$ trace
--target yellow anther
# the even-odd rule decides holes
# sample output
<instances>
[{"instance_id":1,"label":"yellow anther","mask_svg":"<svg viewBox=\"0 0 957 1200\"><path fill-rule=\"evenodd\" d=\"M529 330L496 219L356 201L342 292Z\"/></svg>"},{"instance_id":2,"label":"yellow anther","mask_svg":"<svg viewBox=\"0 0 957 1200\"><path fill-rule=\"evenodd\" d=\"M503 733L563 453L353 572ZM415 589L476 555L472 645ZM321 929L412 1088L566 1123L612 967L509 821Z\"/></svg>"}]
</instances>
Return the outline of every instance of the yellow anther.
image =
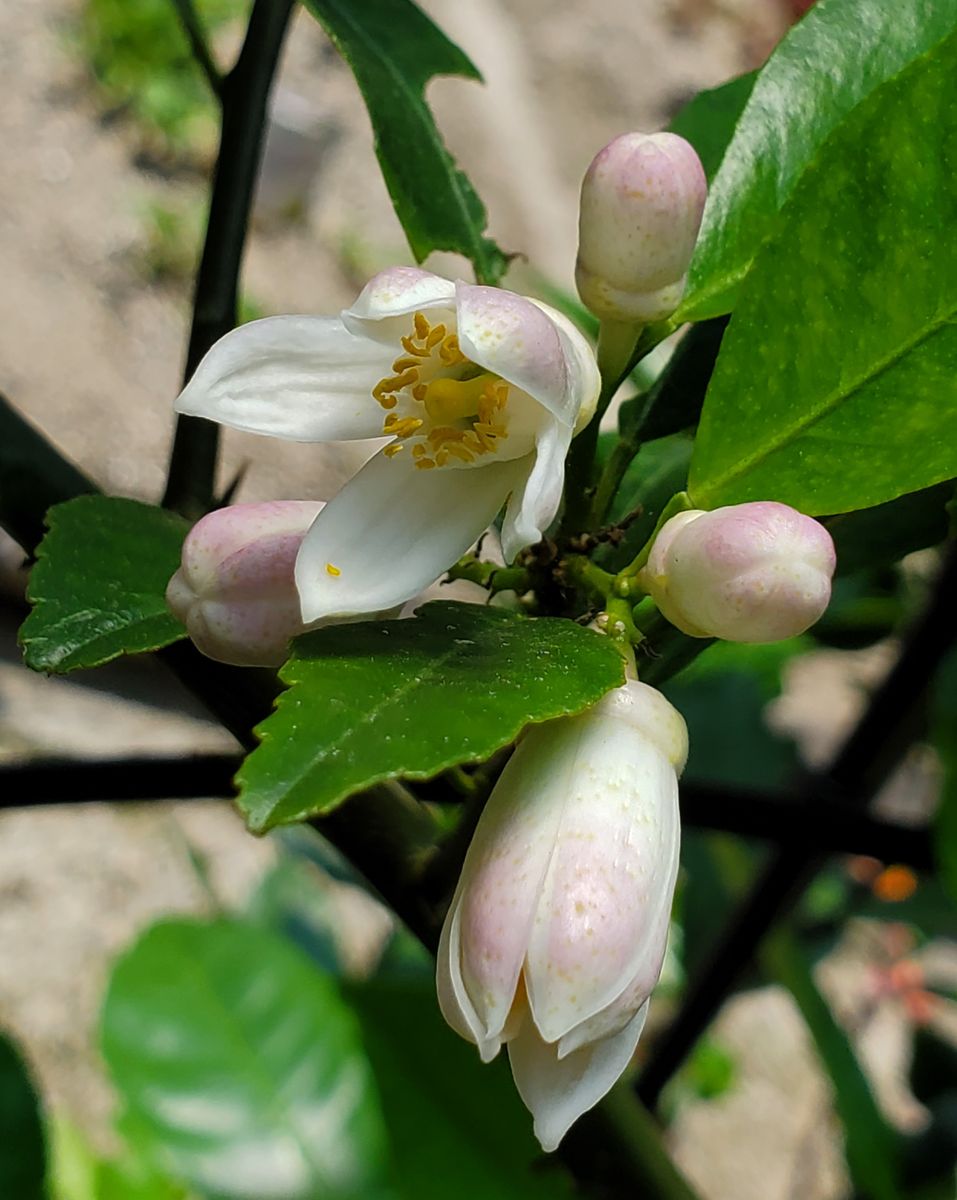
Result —
<instances>
[{"instance_id":1,"label":"yellow anther","mask_svg":"<svg viewBox=\"0 0 957 1200\"><path fill-rule=\"evenodd\" d=\"M444 340L447 334L447 330L445 325L440 323L430 330L426 339L426 346L430 351L435 348L438 344Z\"/></svg>"},{"instance_id":2,"label":"yellow anther","mask_svg":"<svg viewBox=\"0 0 957 1200\"><path fill-rule=\"evenodd\" d=\"M505 426L499 424L480 422L476 422L472 425L476 433L485 435L496 438L503 438L507 437L507 430Z\"/></svg>"},{"instance_id":3,"label":"yellow anther","mask_svg":"<svg viewBox=\"0 0 957 1200\"><path fill-rule=\"evenodd\" d=\"M393 371L403 373L409 370L414 370L418 377L418 369L421 365L420 358L411 354L401 356L395 359L392 365Z\"/></svg>"},{"instance_id":4,"label":"yellow anther","mask_svg":"<svg viewBox=\"0 0 957 1200\"><path fill-rule=\"evenodd\" d=\"M463 444L476 455L483 455L489 451L490 447L485 445L480 439L478 435L470 431L463 436Z\"/></svg>"},{"instance_id":5,"label":"yellow anther","mask_svg":"<svg viewBox=\"0 0 957 1200\"><path fill-rule=\"evenodd\" d=\"M475 456L465 445L453 442L449 442L443 448L444 452L453 456L466 463L474 462Z\"/></svg>"},{"instance_id":6,"label":"yellow anther","mask_svg":"<svg viewBox=\"0 0 957 1200\"><path fill-rule=\"evenodd\" d=\"M413 318L415 333L419 339L424 341L429 335L431 327L429 321L422 312L417 311Z\"/></svg>"},{"instance_id":7,"label":"yellow anther","mask_svg":"<svg viewBox=\"0 0 957 1200\"><path fill-rule=\"evenodd\" d=\"M417 459L422 457L428 453L427 448L424 443L417 443L412 448L412 454Z\"/></svg>"},{"instance_id":8,"label":"yellow anther","mask_svg":"<svg viewBox=\"0 0 957 1200\"><path fill-rule=\"evenodd\" d=\"M462 441L465 436L465 431L448 426L438 426L429 431L428 435L428 440L435 446L441 445L449 441Z\"/></svg>"},{"instance_id":9,"label":"yellow anther","mask_svg":"<svg viewBox=\"0 0 957 1200\"><path fill-rule=\"evenodd\" d=\"M436 465L435 461L430 458L420 457L415 463L416 468L421 469L433 469Z\"/></svg>"},{"instance_id":10,"label":"yellow anther","mask_svg":"<svg viewBox=\"0 0 957 1200\"><path fill-rule=\"evenodd\" d=\"M339 577L341 574L341 570L330 562L327 562L325 567L327 574L333 577Z\"/></svg>"},{"instance_id":11,"label":"yellow anther","mask_svg":"<svg viewBox=\"0 0 957 1200\"><path fill-rule=\"evenodd\" d=\"M408 417L410 418L402 418L394 422L389 428L388 432L393 435L401 439L409 437L419 429L424 423L422 419Z\"/></svg>"},{"instance_id":12,"label":"yellow anther","mask_svg":"<svg viewBox=\"0 0 957 1200\"><path fill-rule=\"evenodd\" d=\"M400 338L400 343L407 354L419 360L429 357L429 352L423 347L419 345L413 335L406 335Z\"/></svg>"},{"instance_id":13,"label":"yellow anther","mask_svg":"<svg viewBox=\"0 0 957 1200\"><path fill-rule=\"evenodd\" d=\"M455 365L459 363L468 361L459 346L458 338L456 334L449 334L442 342L439 348L439 355L443 362L449 365Z\"/></svg>"},{"instance_id":14,"label":"yellow anther","mask_svg":"<svg viewBox=\"0 0 957 1200\"><path fill-rule=\"evenodd\" d=\"M391 413L386 416L383 426L384 430L388 430L393 426L394 426L399 419L396 413Z\"/></svg>"},{"instance_id":15,"label":"yellow anther","mask_svg":"<svg viewBox=\"0 0 957 1200\"><path fill-rule=\"evenodd\" d=\"M425 400L427 389L427 385L420 383L412 387L411 392L412 395L415 400L421 402Z\"/></svg>"},{"instance_id":16,"label":"yellow anther","mask_svg":"<svg viewBox=\"0 0 957 1200\"><path fill-rule=\"evenodd\" d=\"M435 456L436 466L441 467L447 464L449 457L449 452L445 449L440 449Z\"/></svg>"},{"instance_id":17,"label":"yellow anther","mask_svg":"<svg viewBox=\"0 0 957 1200\"><path fill-rule=\"evenodd\" d=\"M392 458L405 448L403 442L397 442L389 445L384 448L385 457Z\"/></svg>"},{"instance_id":18,"label":"yellow anther","mask_svg":"<svg viewBox=\"0 0 957 1200\"><path fill-rule=\"evenodd\" d=\"M382 408L391 409L396 408L397 402L397 396L390 394L383 394L375 397Z\"/></svg>"}]
</instances>

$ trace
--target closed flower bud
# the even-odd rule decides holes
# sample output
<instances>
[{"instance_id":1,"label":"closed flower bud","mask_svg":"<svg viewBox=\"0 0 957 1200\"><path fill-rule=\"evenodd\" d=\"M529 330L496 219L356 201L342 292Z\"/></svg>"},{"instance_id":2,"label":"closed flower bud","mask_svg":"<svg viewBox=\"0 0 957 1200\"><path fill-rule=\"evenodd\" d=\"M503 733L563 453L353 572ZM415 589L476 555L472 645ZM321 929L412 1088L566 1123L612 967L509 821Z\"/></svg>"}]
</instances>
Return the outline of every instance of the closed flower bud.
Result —
<instances>
[{"instance_id":1,"label":"closed flower bud","mask_svg":"<svg viewBox=\"0 0 957 1200\"><path fill-rule=\"evenodd\" d=\"M767 643L795 636L809 628L823 613L829 601L836 558L833 543L823 525L785 505L767 500L725 507L708 512L693 510L674 516L660 530L640 579L666 618L685 633L695 637L716 637L744 643Z\"/></svg>"},{"instance_id":2,"label":"closed flower bud","mask_svg":"<svg viewBox=\"0 0 957 1200\"><path fill-rule=\"evenodd\" d=\"M278 501L230 506L212 512L196 523L184 542L181 565L168 584L166 597L169 608L186 626L189 636L202 653L216 660L237 665L277 666L287 658L289 639L305 631L294 576L295 560L305 535L324 504L314 501Z\"/></svg>"},{"instance_id":3,"label":"closed flower bud","mask_svg":"<svg viewBox=\"0 0 957 1200\"><path fill-rule=\"evenodd\" d=\"M687 733L681 716L657 691L634 680L611 692L587 712L529 728L497 784L477 826L442 933L437 966L438 995L445 1019L458 1033L476 1044L483 1061L490 1061L506 1043L516 1087L534 1118L536 1135L545 1150L554 1150L572 1123L610 1089L632 1058L664 957L679 856L677 780L687 754Z\"/></svg>"},{"instance_id":4,"label":"closed flower bud","mask_svg":"<svg viewBox=\"0 0 957 1200\"><path fill-rule=\"evenodd\" d=\"M601 150L588 168L582 184L576 281L582 301L599 319L639 325L663 319L675 311L681 299L706 200L707 182L699 157L687 140L670 133L627 133L616 138Z\"/></svg>"}]
</instances>

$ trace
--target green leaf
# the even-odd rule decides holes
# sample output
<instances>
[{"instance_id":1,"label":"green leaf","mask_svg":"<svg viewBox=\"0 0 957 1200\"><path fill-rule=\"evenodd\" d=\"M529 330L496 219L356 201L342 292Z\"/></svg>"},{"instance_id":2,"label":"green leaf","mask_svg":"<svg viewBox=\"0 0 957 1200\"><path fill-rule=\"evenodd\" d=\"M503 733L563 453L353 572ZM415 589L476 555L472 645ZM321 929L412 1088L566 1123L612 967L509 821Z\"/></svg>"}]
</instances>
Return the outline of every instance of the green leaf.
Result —
<instances>
[{"instance_id":1,"label":"green leaf","mask_svg":"<svg viewBox=\"0 0 957 1200\"><path fill-rule=\"evenodd\" d=\"M46 1194L45 1187L46 1158L40 1104L23 1061L11 1040L0 1032L0 1195L11 1200L43 1200Z\"/></svg>"},{"instance_id":2,"label":"green leaf","mask_svg":"<svg viewBox=\"0 0 957 1200\"><path fill-rule=\"evenodd\" d=\"M82 496L53 508L48 515L49 530L37 551L38 561L29 579L28 598L35 607L19 631L26 664L35 670L58 673L97 666L123 654L151 651L185 637L185 630L166 608L164 593L170 578L179 566L182 542L190 526L181 517L156 507L117 497Z\"/></svg>"},{"instance_id":3,"label":"green leaf","mask_svg":"<svg viewBox=\"0 0 957 1200\"><path fill-rule=\"evenodd\" d=\"M951 480L923 490L903 495L892 501L877 506L839 515L824 522L837 550L837 575L845 575L866 569L889 566L914 551L940 544L948 536L949 518L946 506L955 496L955 482Z\"/></svg>"},{"instance_id":4,"label":"green leaf","mask_svg":"<svg viewBox=\"0 0 957 1200\"><path fill-rule=\"evenodd\" d=\"M330 811L352 793L389 778L427 779L455 763L482 760L514 739L526 724L581 712L623 680L623 663L609 640L566 619L521 617L495 608L449 602L426 604L411 621L366 622L317 631L297 640L293 656L280 673L289 690L280 695L276 712L256 729L263 744L248 757L238 775L240 808L253 832Z\"/></svg>"},{"instance_id":5,"label":"green leaf","mask_svg":"<svg viewBox=\"0 0 957 1200\"><path fill-rule=\"evenodd\" d=\"M569 1178L555 1166L545 1167L531 1132L532 1121L513 1088L504 1054L494 1064L482 1065L475 1047L458 1038L441 1020L435 999L434 982L430 980L380 981L353 986L347 991L362 1026L366 1048L373 1064L393 1145L402 1194L410 1200L490 1200L562 1200L572 1194Z\"/></svg>"},{"instance_id":6,"label":"green leaf","mask_svg":"<svg viewBox=\"0 0 957 1200\"><path fill-rule=\"evenodd\" d=\"M897 1134L884 1120L846 1034L838 1025L826 1001L816 986L805 954L788 929L779 927L766 941L761 954L762 965L792 993L810 1030L819 1056L833 1084L835 1104L844 1129L846 1158L856 1193L864 1200L902 1200L897 1184L899 1176L899 1140Z\"/></svg>"},{"instance_id":7,"label":"green leaf","mask_svg":"<svg viewBox=\"0 0 957 1200\"><path fill-rule=\"evenodd\" d=\"M96 486L76 468L53 449L44 437L13 408L0 393L0 524L27 552L32 553L43 536L43 517L48 508L80 494L97 492Z\"/></svg>"},{"instance_id":8,"label":"green leaf","mask_svg":"<svg viewBox=\"0 0 957 1200\"><path fill-rule=\"evenodd\" d=\"M709 182L715 176L758 78L758 72L752 71L732 79L719 87L701 92L679 111L668 126L669 131L681 136L691 143L699 156Z\"/></svg>"},{"instance_id":9,"label":"green leaf","mask_svg":"<svg viewBox=\"0 0 957 1200\"><path fill-rule=\"evenodd\" d=\"M496 284L507 267L507 256L485 235L486 211L467 177L457 166L445 146L423 94L427 83L436 75L455 75L478 81L482 77L466 55L450 41L411 0L364 0L360 5L348 0L306 0L306 5L318 19L354 73L369 112L375 136L376 151L387 188L416 260L421 262L434 250L457 251L471 260L480 283Z\"/></svg>"},{"instance_id":10,"label":"green leaf","mask_svg":"<svg viewBox=\"0 0 957 1200\"><path fill-rule=\"evenodd\" d=\"M205 924L179 920L152 927L115 966L102 1015L102 1051L127 1110L123 1124L134 1128L138 1146L149 1145L159 1165L214 1200L324 1200L379 1196L386 1159L384 1130L368 1063L362 1051L358 1029L333 980L319 973L285 939L250 926L221 921Z\"/></svg>"},{"instance_id":11,"label":"green leaf","mask_svg":"<svg viewBox=\"0 0 957 1200\"><path fill-rule=\"evenodd\" d=\"M679 319L695 320L728 312L734 307L737 288L765 239L774 231L777 215L826 140L864 98L953 31L957 22L957 0L818 0L807 16L788 33L759 74L712 185ZM793 294L782 290L790 303Z\"/></svg>"},{"instance_id":12,"label":"green leaf","mask_svg":"<svg viewBox=\"0 0 957 1200\"><path fill-rule=\"evenodd\" d=\"M875 505L957 475L957 190L957 106L953 102L953 81L957 74L957 34L872 94L823 148L788 204L780 231L760 254L725 337L702 413L688 486L695 505L704 508L756 499L776 499L810 513L835 513Z\"/></svg>"}]
</instances>

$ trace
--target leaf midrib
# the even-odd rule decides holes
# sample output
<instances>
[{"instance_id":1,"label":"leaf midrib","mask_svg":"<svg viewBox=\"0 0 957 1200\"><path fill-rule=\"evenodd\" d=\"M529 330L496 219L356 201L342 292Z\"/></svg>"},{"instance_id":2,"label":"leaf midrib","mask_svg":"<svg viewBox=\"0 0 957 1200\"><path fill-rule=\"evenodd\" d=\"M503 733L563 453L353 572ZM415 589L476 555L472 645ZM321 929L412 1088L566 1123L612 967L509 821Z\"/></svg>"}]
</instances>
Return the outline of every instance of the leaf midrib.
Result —
<instances>
[{"instance_id":1,"label":"leaf midrib","mask_svg":"<svg viewBox=\"0 0 957 1200\"><path fill-rule=\"evenodd\" d=\"M761 448L750 455L738 460L732 468L713 478L701 488L691 487L691 495L696 501L705 499L724 488L730 482L751 471L756 465L771 457L790 442L796 440L811 427L828 416L843 402L861 390L898 363L923 342L937 334L946 325L952 322L957 311L957 301L949 309L898 346L883 359L878 360L866 371L852 380L849 386L839 388L827 394L812 411L804 413L778 434L771 437Z\"/></svg>"}]
</instances>

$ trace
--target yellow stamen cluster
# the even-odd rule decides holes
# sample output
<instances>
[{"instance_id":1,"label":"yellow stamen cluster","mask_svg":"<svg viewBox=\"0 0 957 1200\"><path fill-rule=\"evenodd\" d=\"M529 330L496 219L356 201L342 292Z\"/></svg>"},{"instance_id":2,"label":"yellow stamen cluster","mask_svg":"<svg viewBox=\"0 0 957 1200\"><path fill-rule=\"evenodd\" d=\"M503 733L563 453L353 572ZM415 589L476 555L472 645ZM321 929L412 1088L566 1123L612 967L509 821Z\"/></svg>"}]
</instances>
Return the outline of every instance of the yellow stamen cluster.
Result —
<instances>
[{"instance_id":1,"label":"yellow stamen cluster","mask_svg":"<svg viewBox=\"0 0 957 1200\"><path fill-rule=\"evenodd\" d=\"M509 436L505 417L510 385L492 374L479 374L463 380L445 371L472 364L461 351L456 333L450 333L442 322L432 326L423 312L414 313L412 333L401 338L403 353L391 364L394 374L379 381L372 390L373 397L386 411L382 432L397 439L383 450L390 459L402 451L406 438L420 437L411 449L416 468L427 470L446 465L454 459L467 464L498 449L498 442ZM400 416L393 411L403 390L422 407L422 416ZM451 421L464 421L462 427Z\"/></svg>"}]
</instances>

